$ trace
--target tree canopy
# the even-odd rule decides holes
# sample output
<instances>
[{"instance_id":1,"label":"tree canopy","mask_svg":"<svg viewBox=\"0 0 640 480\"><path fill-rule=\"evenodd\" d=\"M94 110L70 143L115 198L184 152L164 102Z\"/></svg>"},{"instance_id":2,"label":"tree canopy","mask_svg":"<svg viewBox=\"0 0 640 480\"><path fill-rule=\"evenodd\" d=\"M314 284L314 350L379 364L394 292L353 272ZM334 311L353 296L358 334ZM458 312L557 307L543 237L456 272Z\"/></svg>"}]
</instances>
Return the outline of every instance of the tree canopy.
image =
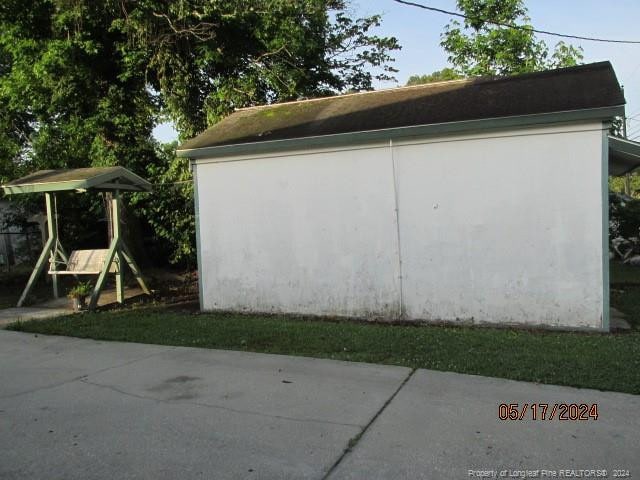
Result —
<instances>
[{"instance_id":1,"label":"tree canopy","mask_svg":"<svg viewBox=\"0 0 640 480\"><path fill-rule=\"evenodd\" d=\"M374 79L390 79L394 73L391 54L400 47L396 39L373 34L382 19L377 15L352 20L345 0L136 0L3 0L0 4L0 180L38 169L91 166L122 165L160 184L184 180L188 166L185 160L175 160L152 139L152 128L161 120L172 119L182 139L194 135L236 108L279 101L371 89ZM140 200L139 207L151 226L165 222L164 228L154 233L176 243L171 254L175 260L189 250L165 223L173 220L170 212L157 212L159 204L170 209L168 198L182 205L190 193L187 189L158 192L154 201Z\"/></svg>"},{"instance_id":2,"label":"tree canopy","mask_svg":"<svg viewBox=\"0 0 640 480\"><path fill-rule=\"evenodd\" d=\"M412 75L406 85L413 85L473 76L510 75L576 65L582 61L582 48L561 42L557 43L552 53L546 42L537 38L534 31L523 0L457 0L457 8L466 17L462 23L456 20L450 21L441 36L441 45L448 54L448 60L453 66L425 75Z\"/></svg>"},{"instance_id":3,"label":"tree canopy","mask_svg":"<svg viewBox=\"0 0 640 480\"><path fill-rule=\"evenodd\" d=\"M410 76L406 84L408 86L417 85L435 82L453 80L457 79L462 78L462 75L457 72L452 68L448 67L441 69L430 74L420 75L414 75Z\"/></svg>"},{"instance_id":4,"label":"tree canopy","mask_svg":"<svg viewBox=\"0 0 640 480\"><path fill-rule=\"evenodd\" d=\"M161 114L172 119L183 137L193 136L237 107L372 88L373 78L386 79L393 75L390 52L400 47L395 38L378 37L369 32L380 23L379 15L353 20L347 14L344 0L253 0L247 3L228 0L42 0L4 0L0 6L0 104L2 108L0 149L14 159L17 150L28 148L26 160L77 167L86 162L132 164L149 154L148 135ZM372 74L369 67L378 67L378 74ZM44 145L49 153L41 154Z\"/></svg>"},{"instance_id":5,"label":"tree canopy","mask_svg":"<svg viewBox=\"0 0 640 480\"><path fill-rule=\"evenodd\" d=\"M466 17L462 23L456 20L451 21L445 28L441 38L441 45L449 55L448 59L458 72L465 76L518 74L542 70L576 65L583 59L582 49L559 41L552 53L546 42L537 38L532 26L524 0L457 0L457 7Z\"/></svg>"}]
</instances>

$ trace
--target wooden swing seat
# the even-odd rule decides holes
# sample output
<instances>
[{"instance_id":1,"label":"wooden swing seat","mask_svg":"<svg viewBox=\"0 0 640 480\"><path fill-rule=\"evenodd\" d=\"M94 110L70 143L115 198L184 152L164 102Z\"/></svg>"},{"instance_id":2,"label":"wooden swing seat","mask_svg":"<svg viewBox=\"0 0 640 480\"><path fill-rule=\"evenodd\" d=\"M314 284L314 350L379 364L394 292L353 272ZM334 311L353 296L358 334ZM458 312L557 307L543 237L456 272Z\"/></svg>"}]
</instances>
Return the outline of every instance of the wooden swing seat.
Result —
<instances>
[{"instance_id":1,"label":"wooden swing seat","mask_svg":"<svg viewBox=\"0 0 640 480\"><path fill-rule=\"evenodd\" d=\"M54 275L99 275L107 258L108 249L96 249L94 250L80 250L72 251L67 262L66 270L49 270L47 274ZM114 261L110 267L110 272L115 272L117 268Z\"/></svg>"}]
</instances>

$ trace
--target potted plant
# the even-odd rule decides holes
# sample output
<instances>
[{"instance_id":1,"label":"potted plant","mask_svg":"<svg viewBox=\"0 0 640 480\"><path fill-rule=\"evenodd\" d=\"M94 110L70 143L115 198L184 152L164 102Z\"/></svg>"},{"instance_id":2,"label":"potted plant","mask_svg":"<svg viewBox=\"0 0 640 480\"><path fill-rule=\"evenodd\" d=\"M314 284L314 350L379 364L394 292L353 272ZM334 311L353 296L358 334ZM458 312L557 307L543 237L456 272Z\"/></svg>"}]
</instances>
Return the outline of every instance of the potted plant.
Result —
<instances>
[{"instance_id":1,"label":"potted plant","mask_svg":"<svg viewBox=\"0 0 640 480\"><path fill-rule=\"evenodd\" d=\"M77 312L86 309L86 297L90 295L92 291L92 285L88 282L79 282L70 290L67 296L71 299L72 305L73 310Z\"/></svg>"}]
</instances>

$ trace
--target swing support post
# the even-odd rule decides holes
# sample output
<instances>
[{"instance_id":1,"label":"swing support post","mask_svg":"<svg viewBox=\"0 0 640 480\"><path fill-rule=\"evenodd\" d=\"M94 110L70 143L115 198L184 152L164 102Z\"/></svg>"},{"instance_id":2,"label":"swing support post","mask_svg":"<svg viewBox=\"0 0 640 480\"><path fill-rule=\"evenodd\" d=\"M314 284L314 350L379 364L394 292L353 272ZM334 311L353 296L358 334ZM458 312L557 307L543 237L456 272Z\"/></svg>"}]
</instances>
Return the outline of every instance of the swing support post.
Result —
<instances>
[{"instance_id":1,"label":"swing support post","mask_svg":"<svg viewBox=\"0 0 640 480\"><path fill-rule=\"evenodd\" d=\"M58 239L57 234L58 230L57 225L57 209L52 212L52 202L55 204L56 199L54 198L54 194L49 193L45 193L46 208L48 224L48 234L49 238L53 238L53 247L50 253L49 270L54 272L58 269L56 267L57 245ZM53 294L55 299L59 299L58 282L58 277L55 273L52 274Z\"/></svg>"},{"instance_id":2,"label":"swing support post","mask_svg":"<svg viewBox=\"0 0 640 480\"><path fill-rule=\"evenodd\" d=\"M42 251L17 304L18 308L22 306L35 285L35 284L48 262L50 271L56 271L56 266L58 262L58 256L60 256L63 263L67 263L67 258L59 242L57 234L57 212L54 212L54 203L55 201L54 194L46 192L45 197L48 232L48 238ZM56 274L52 274L53 292L54 298L59 298L58 283Z\"/></svg>"}]
</instances>

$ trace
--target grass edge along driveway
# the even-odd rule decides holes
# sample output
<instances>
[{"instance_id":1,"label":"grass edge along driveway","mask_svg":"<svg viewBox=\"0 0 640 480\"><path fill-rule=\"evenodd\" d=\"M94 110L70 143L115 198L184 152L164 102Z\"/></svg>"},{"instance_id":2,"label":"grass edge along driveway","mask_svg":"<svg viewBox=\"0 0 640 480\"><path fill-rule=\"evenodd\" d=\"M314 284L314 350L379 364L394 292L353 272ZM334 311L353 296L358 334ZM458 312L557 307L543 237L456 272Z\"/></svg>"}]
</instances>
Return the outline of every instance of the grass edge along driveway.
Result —
<instances>
[{"instance_id":1,"label":"grass edge along driveway","mask_svg":"<svg viewBox=\"0 0 640 480\"><path fill-rule=\"evenodd\" d=\"M508 379L640 394L640 330L636 327L627 333L607 334L428 325L414 326L294 318L288 316L247 315L223 313L196 314L153 307L91 313L13 324L8 329L18 331L104 340L246 351L292 355L404 366L504 378Z\"/></svg>"}]
</instances>

